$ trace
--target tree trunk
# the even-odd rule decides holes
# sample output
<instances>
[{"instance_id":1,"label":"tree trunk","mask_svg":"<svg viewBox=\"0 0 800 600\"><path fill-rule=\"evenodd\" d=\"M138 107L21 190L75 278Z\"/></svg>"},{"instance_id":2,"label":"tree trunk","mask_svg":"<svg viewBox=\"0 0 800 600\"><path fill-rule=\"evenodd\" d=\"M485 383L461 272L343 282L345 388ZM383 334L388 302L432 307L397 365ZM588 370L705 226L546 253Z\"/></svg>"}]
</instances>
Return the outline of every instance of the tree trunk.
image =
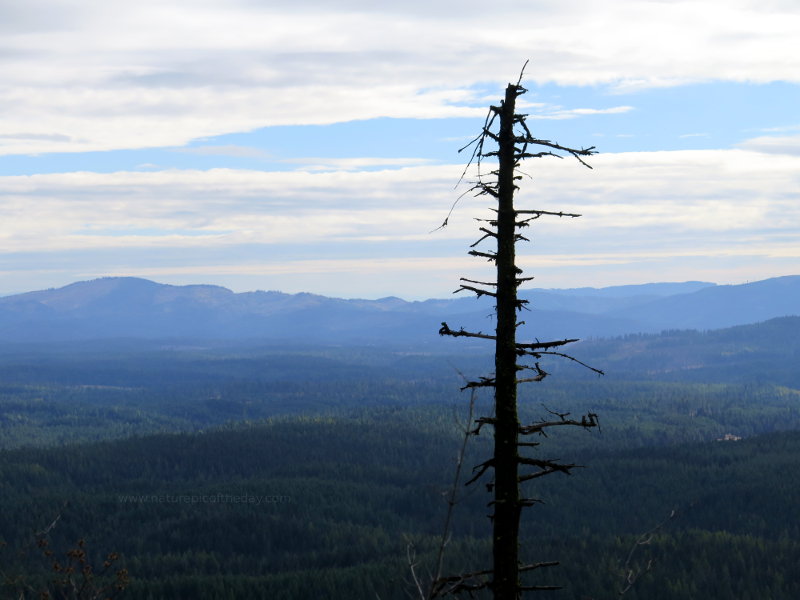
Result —
<instances>
[{"instance_id":1,"label":"tree trunk","mask_svg":"<svg viewBox=\"0 0 800 600\"><path fill-rule=\"evenodd\" d=\"M558 413L548 410L550 417L525 426L520 425L517 407L517 387L519 383L541 381L547 374L539 365L539 360L546 355L555 355L572 360L601 375L601 371L555 349L576 341L572 339L518 344L516 337L518 311L525 302L518 299L517 288L525 279L515 263L515 248L517 241L526 240L516 231L543 215L574 218L578 214L537 210L517 210L514 205L518 165L523 159L570 154L585 166L591 168L582 158L594 154L594 147L576 149L533 137L522 114L515 114L516 97L527 91L518 83L507 86L501 107L491 106L481 134L463 149L475 144L472 160L478 165L478 178L471 189L478 196L488 195L497 200L497 217L488 220L489 226L479 228L485 235L472 245L469 254L496 262L496 282L484 282L463 278L460 290L496 298L496 335L451 328L444 321L438 333L455 337L470 337L495 341L495 375L468 382L464 389L490 387L495 389L495 417L476 419L477 427L468 433L478 435L483 424L492 424L494 431L494 452L492 458L476 467L477 473L467 484L475 482L490 468L494 468L494 482L487 486L493 491L493 568L449 577L436 576L429 598L492 589L494 600L518 600L524 591L539 591L559 589L551 585L521 585L521 574L558 564L552 561L521 565L519 558L519 530L522 508L533 504L537 499L521 497L521 482L556 472L569 473L576 465L520 455L519 435L542 434L546 428L566 425L590 428L598 426L597 415L589 413L578 420L568 418L570 412ZM481 160L497 156L499 166L486 179L481 174ZM497 240L496 253L474 250L479 243L493 238ZM498 143L498 151L487 150L483 145L488 141ZM530 377L516 377L521 368L534 372ZM499 118L499 130L496 135L492 130ZM528 471L520 477L520 464ZM527 442L521 446L529 448L537 444Z\"/></svg>"},{"instance_id":2,"label":"tree trunk","mask_svg":"<svg viewBox=\"0 0 800 600\"><path fill-rule=\"evenodd\" d=\"M494 433L495 486L494 491L495 508L493 525L494 599L515 600L519 593L519 576L518 539L520 512L517 449L519 422L517 410L517 369L516 340L517 300L517 269L515 263L516 214L514 207L515 182L514 177L515 164L514 121L515 114L516 86L508 85L500 114L497 235L497 256L496 261L497 277L496 302L495 405L496 409Z\"/></svg>"}]
</instances>

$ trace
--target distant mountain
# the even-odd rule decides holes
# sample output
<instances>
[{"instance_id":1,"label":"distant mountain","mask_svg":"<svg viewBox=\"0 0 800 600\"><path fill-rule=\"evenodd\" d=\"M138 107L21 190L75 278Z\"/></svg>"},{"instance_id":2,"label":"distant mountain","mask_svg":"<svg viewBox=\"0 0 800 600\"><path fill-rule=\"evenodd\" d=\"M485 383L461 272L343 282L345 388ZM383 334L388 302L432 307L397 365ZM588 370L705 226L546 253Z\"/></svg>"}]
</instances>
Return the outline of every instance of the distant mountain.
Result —
<instances>
[{"instance_id":1,"label":"distant mountain","mask_svg":"<svg viewBox=\"0 0 800 600\"><path fill-rule=\"evenodd\" d=\"M612 339L585 340L573 346L574 353L589 364L601 366L610 380L626 377L667 381L717 383L748 383L780 385L795 389L800 388L800 371L797 367L800 362L800 316L774 318L763 322L701 332L692 330L668 331L657 334L628 335ZM594 376L571 368L569 376ZM552 365L553 370L566 369L571 365Z\"/></svg>"},{"instance_id":2,"label":"distant mountain","mask_svg":"<svg viewBox=\"0 0 800 600\"><path fill-rule=\"evenodd\" d=\"M137 278L115 277L75 283L58 289L43 290L0 298L0 342L40 342L116 338L175 339L262 339L331 344L371 343L426 344L439 343L438 330L443 320L451 327L490 332L493 328L491 299L467 297L410 302L394 297L371 300L347 300L305 293L289 294L274 291L237 293L221 287L208 285L172 286ZM529 301L530 312L523 312L524 335L545 339L603 337L677 329L707 330L759 322L772 318L800 314L800 276L786 276L743 285L718 285L703 282L663 283L603 288L551 289L523 290L520 295Z\"/></svg>"},{"instance_id":3,"label":"distant mountain","mask_svg":"<svg viewBox=\"0 0 800 600\"><path fill-rule=\"evenodd\" d=\"M648 324L651 329L716 329L763 321L776 317L800 315L800 276L786 276L740 285L727 285L702 288L693 293L665 297L634 307L628 307L623 310L611 311L606 314L636 319Z\"/></svg>"}]
</instances>

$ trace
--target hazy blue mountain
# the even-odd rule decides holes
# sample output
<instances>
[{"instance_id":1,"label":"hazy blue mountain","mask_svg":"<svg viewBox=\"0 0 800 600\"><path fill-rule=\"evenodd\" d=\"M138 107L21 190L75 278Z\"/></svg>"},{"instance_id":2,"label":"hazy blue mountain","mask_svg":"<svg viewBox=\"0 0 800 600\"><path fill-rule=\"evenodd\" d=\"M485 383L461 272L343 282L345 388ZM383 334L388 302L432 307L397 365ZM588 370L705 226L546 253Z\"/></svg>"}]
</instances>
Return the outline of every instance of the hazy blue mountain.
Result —
<instances>
[{"instance_id":1,"label":"hazy blue mountain","mask_svg":"<svg viewBox=\"0 0 800 600\"><path fill-rule=\"evenodd\" d=\"M410 302L394 297L371 300L345 300L306 293L288 294L276 291L237 293L215 285L170 286L136 278L119 277L74 283L61 288L31 292L0 298L0 341L35 342L129 337L150 339L183 338L208 339L264 339L331 344L392 342L422 344L449 343L436 335L443 320L452 328L491 332L493 327L491 299L466 296ZM524 335L545 339L603 337L677 329L706 330L758 322L777 317L800 314L800 276L788 276L741 285L718 285L703 282L663 283L603 288L535 289L520 292L532 310L523 312Z\"/></svg>"},{"instance_id":2,"label":"hazy blue mountain","mask_svg":"<svg viewBox=\"0 0 800 600\"><path fill-rule=\"evenodd\" d=\"M594 288L590 287L544 290L563 295L616 298L639 297L659 297L690 293L709 287L717 285L709 282L690 281L686 282L672 283L668 282L631 285L611 286L603 288Z\"/></svg>"},{"instance_id":3,"label":"hazy blue mountain","mask_svg":"<svg viewBox=\"0 0 800 600\"><path fill-rule=\"evenodd\" d=\"M702 288L692 293L664 297L636 306L606 313L631 318L649 325L651 331L662 329L715 329L762 321L776 317L800 315L800 276L785 276L739 285L725 285Z\"/></svg>"}]
</instances>

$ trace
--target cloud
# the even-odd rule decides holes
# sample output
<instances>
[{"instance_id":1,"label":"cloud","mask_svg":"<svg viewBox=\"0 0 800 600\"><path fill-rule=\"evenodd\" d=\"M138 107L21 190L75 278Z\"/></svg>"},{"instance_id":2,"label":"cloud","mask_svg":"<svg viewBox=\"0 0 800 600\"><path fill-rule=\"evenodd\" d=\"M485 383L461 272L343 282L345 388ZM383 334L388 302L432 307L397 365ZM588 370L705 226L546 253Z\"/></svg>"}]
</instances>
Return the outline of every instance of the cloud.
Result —
<instances>
[{"instance_id":1,"label":"cloud","mask_svg":"<svg viewBox=\"0 0 800 600\"><path fill-rule=\"evenodd\" d=\"M240 289L269 288L367 294L367 288L417 297L449 294L459 276L484 276L491 265L466 257L467 247L478 238L474 217L491 217L486 199L465 195L456 207L447 228L432 234L464 187L454 189L463 165L414 165L392 170L267 172L236 170L81 173L0 177L1 217L0 250L9 262L20 266L72 261L71 271L106 274L151 273L218 281L225 270ZM797 175L800 170L800 156L739 150L598 154L590 171L571 160L542 159L528 162L518 201L520 207L573 211L584 215L577 220L539 219L530 232L533 245L520 247L520 262L538 277L537 286L554 287L570 276L588 285L640 273L639 281L678 277L723 280L722 276L709 277L716 267L727 280L761 279L768 273L800 272L800 194Z\"/></svg>"},{"instance_id":2,"label":"cloud","mask_svg":"<svg viewBox=\"0 0 800 600\"><path fill-rule=\"evenodd\" d=\"M762 128L758 130L760 131L772 133L784 133L789 132L800 131L800 124L796 125L792 125L774 127Z\"/></svg>"},{"instance_id":3,"label":"cloud","mask_svg":"<svg viewBox=\"0 0 800 600\"><path fill-rule=\"evenodd\" d=\"M0 140L27 140L58 142L69 142L74 140L70 136L54 133L5 133L0 135Z\"/></svg>"},{"instance_id":4,"label":"cloud","mask_svg":"<svg viewBox=\"0 0 800 600\"><path fill-rule=\"evenodd\" d=\"M533 113L529 115L529 119L550 120L559 120L570 119L578 117L594 115L615 114L621 114L629 112L635 108L631 106L619 106L603 109L582 108L568 109L556 108L537 113Z\"/></svg>"},{"instance_id":5,"label":"cloud","mask_svg":"<svg viewBox=\"0 0 800 600\"><path fill-rule=\"evenodd\" d=\"M300 159L286 159L285 163L300 165L301 169L309 171L355 171L385 167L406 167L430 164L436 162L430 159L410 158L376 158L372 157L336 158L317 158L309 157Z\"/></svg>"},{"instance_id":6,"label":"cloud","mask_svg":"<svg viewBox=\"0 0 800 600\"><path fill-rule=\"evenodd\" d=\"M83 173L6 177L0 178L4 227L0 234L0 250L7 252L54 251L80 247L186 247L258 243L263 244L294 243L306 237L317 241L418 236L429 230L430 223L439 220L458 175L456 168L417 167L390 171L313 173L306 171L282 172L236 171L232 170L135 172L106 174ZM445 200L438 207L430 202L437 197Z\"/></svg>"},{"instance_id":7,"label":"cloud","mask_svg":"<svg viewBox=\"0 0 800 600\"><path fill-rule=\"evenodd\" d=\"M595 85L629 89L710 80L749 82L800 81L800 54L794 51L800 20L799 8L793 3L773 3L770 10L746 0L699 0L695 2L641 2L634 0L600 3L579 0L561 3L498 1L489 10L480 2L326 3L307 0L296 3L206 0L188 6L177 0L144 0L132 3L91 1L65 4L54 0L3 3L4 67L0 91L0 135L22 130L41 137L58 132L71 142L43 138L7 139L0 152L10 154L74 151L183 146L194 139L282 124L329 123L386 116L424 118L485 115L485 106L473 89L500 86L516 78L523 61L530 59L525 81L566 85ZM597 114L595 109L565 109L560 118L583 114Z\"/></svg>"},{"instance_id":8,"label":"cloud","mask_svg":"<svg viewBox=\"0 0 800 600\"><path fill-rule=\"evenodd\" d=\"M783 154L796 156L800 156L800 134L793 136L763 136L752 138L741 143L737 146L743 149L768 154Z\"/></svg>"}]
</instances>

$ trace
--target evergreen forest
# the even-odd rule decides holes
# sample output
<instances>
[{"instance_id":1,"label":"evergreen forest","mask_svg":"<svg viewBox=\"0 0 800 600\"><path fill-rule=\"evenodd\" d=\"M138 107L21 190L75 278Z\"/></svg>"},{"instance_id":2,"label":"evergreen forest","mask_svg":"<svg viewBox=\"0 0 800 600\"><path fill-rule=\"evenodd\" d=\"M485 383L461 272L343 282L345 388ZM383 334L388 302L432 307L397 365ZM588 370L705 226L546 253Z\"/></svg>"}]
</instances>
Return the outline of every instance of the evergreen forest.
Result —
<instances>
[{"instance_id":1,"label":"evergreen forest","mask_svg":"<svg viewBox=\"0 0 800 600\"><path fill-rule=\"evenodd\" d=\"M0 355L0 598L63 597L69 565L91 570L94 588L122 586L117 597L134 599L333 598L415 598L412 570L423 580L433 573L470 400L462 379L485 373L492 358L478 348L421 352L412 348L351 347L117 340L69 345L5 347ZM541 500L523 520L523 554L532 561L557 561L559 565L536 571L535 583L562 587L543 595L558 599L792 599L800 597L800 520L796 519L800 490L800 383L797 373L800 319L786 318L750 326L708 332L682 331L581 342L573 354L607 371L601 379L572 364L553 365L551 378L520 388L523 422L546 418L554 413L599 414L599 429L552 431L535 450L540 456L582 465L569 476L556 474L530 482L531 493ZM490 451L490 433L470 437L443 566L443 574L485 569L490 558L486 479L462 485ZM477 393L475 414L489 414L491 397Z\"/></svg>"}]
</instances>

